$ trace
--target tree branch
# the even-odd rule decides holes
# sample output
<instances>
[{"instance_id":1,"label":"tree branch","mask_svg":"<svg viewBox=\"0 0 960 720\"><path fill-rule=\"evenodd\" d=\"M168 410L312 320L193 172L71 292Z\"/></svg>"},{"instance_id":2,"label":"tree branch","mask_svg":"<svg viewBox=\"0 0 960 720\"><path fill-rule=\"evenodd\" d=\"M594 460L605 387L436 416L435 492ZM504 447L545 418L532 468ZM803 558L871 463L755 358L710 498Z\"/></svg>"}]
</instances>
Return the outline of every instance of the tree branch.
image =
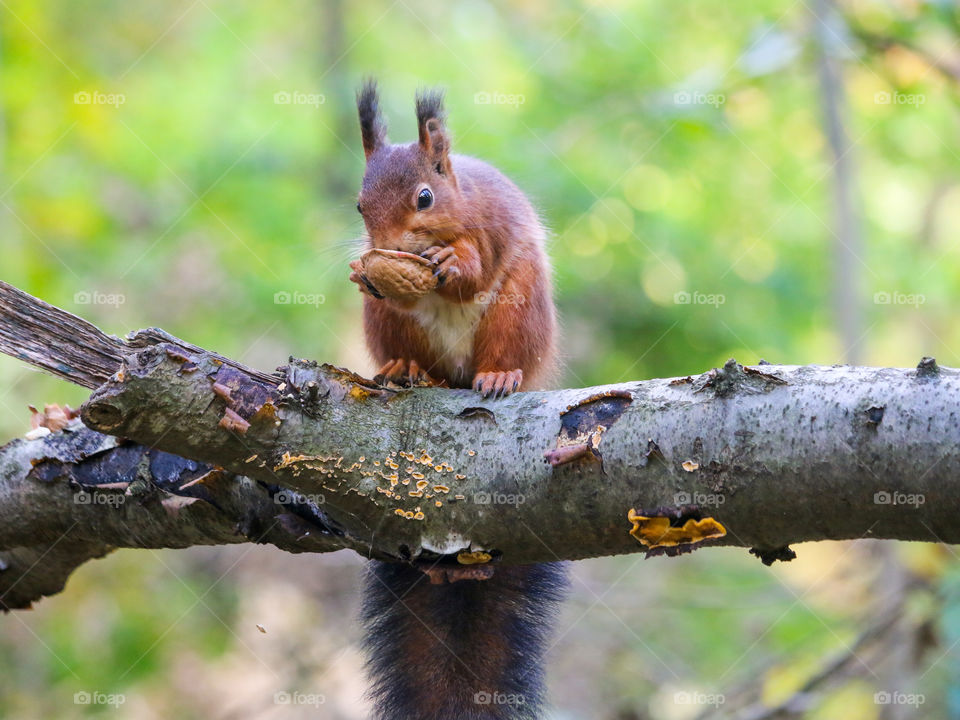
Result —
<instances>
[{"instance_id":1,"label":"tree branch","mask_svg":"<svg viewBox=\"0 0 960 720\"><path fill-rule=\"evenodd\" d=\"M643 551L671 554L708 543L752 547L765 562L790 557L789 544L809 540L869 537L959 542L960 373L926 359L914 370L845 367L741 366L731 361L696 378L662 379L593 388L520 393L493 402L466 390L384 388L345 370L294 359L276 374L259 373L153 330L148 341L116 342L122 362L82 407L82 419L91 428L226 471L220 479L232 510L199 531L157 520L150 541L168 546L231 541L237 520L251 504L264 528L271 527L264 500L230 488L290 488L312 503L332 537L320 550L346 545L373 557L423 561L529 563ZM47 367L41 348L65 336L40 322L29 327L30 361ZM92 525L88 539L114 547L137 539L103 532ZM316 550L288 534L266 540L286 549ZM0 327L15 318L5 306L11 290L0 292ZM42 521L34 517L20 525L21 536ZM58 373L70 377L73 365Z\"/></svg>"}]
</instances>

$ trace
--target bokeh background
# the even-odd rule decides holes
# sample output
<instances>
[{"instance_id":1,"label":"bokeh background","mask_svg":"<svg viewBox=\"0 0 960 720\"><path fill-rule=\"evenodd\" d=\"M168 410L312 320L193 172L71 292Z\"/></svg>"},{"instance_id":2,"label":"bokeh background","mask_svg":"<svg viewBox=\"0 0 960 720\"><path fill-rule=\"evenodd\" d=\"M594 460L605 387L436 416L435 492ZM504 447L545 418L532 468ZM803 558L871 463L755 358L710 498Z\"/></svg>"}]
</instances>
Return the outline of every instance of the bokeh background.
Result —
<instances>
[{"instance_id":1,"label":"bokeh background","mask_svg":"<svg viewBox=\"0 0 960 720\"><path fill-rule=\"evenodd\" d=\"M566 384L582 385L703 372L733 356L742 362L913 365L924 355L960 365L956 301L960 294L960 11L949 0L715 1L536 0L418 3L402 0L284 2L1 0L0 13L0 278L121 334L150 324L268 371L293 354L370 371L360 336L360 296L346 278L362 227L354 206L363 165L352 94L365 74L379 77L394 141L415 138L412 96L419 86L444 85L456 149L498 165L532 197L550 228L557 296L563 319ZM578 563L549 668L555 719L615 720L772 717L762 709L786 702L804 719L960 718L960 572L952 547L861 542L800 545L798 561L768 569L740 550L716 549L675 560L624 557ZM355 615L361 560L346 553L310 558L259 547L160 552L119 551L76 572L63 594L3 619L0 634L0 716L15 718L362 718L366 712ZM84 392L0 357L0 438L19 437L29 426L28 404L83 401ZM279 704L277 692L322 696L323 705ZM122 694L123 705L86 704L75 693ZM893 607L902 619L891 628L876 621Z\"/></svg>"}]
</instances>

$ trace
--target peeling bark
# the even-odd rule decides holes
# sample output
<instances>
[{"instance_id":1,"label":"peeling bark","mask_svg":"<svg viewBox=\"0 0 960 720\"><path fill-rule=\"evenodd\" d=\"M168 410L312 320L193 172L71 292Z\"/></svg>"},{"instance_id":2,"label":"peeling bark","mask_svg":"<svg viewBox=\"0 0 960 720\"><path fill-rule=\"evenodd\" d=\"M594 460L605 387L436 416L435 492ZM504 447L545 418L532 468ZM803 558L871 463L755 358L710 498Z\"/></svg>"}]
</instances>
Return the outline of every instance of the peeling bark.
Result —
<instances>
[{"instance_id":1,"label":"peeling bark","mask_svg":"<svg viewBox=\"0 0 960 720\"><path fill-rule=\"evenodd\" d=\"M101 557L116 548L172 548L252 542L272 544L288 552L326 552L349 547L360 549L325 517L321 509L291 491L166 453L97 433L75 421L61 431L34 440L16 439L0 449L0 609L25 608L40 597L61 591L70 573L86 560Z\"/></svg>"}]
</instances>

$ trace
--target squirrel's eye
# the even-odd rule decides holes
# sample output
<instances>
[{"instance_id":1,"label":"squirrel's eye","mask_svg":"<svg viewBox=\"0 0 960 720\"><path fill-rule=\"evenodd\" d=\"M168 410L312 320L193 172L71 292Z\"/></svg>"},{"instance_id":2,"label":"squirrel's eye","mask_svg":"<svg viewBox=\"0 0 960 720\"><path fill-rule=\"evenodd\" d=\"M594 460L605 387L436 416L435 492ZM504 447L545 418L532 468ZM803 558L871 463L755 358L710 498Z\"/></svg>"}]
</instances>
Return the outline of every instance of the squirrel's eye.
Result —
<instances>
[{"instance_id":1,"label":"squirrel's eye","mask_svg":"<svg viewBox=\"0 0 960 720\"><path fill-rule=\"evenodd\" d=\"M358 213L362 214L362 208L360 204L358 203L357 202L356 208L358 212Z\"/></svg>"},{"instance_id":2,"label":"squirrel's eye","mask_svg":"<svg viewBox=\"0 0 960 720\"><path fill-rule=\"evenodd\" d=\"M432 206L434 199L433 194L429 188L423 188L419 193L417 197L417 210L425 210Z\"/></svg>"}]
</instances>

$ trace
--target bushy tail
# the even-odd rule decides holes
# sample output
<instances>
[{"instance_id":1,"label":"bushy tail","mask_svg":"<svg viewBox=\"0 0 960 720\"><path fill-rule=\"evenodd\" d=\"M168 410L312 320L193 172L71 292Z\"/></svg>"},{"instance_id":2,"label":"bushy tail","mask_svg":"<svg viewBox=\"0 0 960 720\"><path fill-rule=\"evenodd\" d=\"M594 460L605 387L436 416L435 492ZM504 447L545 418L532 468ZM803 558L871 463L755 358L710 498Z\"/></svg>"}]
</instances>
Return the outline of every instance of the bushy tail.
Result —
<instances>
[{"instance_id":1,"label":"bushy tail","mask_svg":"<svg viewBox=\"0 0 960 720\"><path fill-rule=\"evenodd\" d=\"M562 563L510 567L498 565L492 578L435 585L417 568L397 563L369 563L362 614L365 630L365 647L376 720L534 720L540 717L544 698L544 673L543 658L557 608L564 592L566 571Z\"/></svg>"}]
</instances>

